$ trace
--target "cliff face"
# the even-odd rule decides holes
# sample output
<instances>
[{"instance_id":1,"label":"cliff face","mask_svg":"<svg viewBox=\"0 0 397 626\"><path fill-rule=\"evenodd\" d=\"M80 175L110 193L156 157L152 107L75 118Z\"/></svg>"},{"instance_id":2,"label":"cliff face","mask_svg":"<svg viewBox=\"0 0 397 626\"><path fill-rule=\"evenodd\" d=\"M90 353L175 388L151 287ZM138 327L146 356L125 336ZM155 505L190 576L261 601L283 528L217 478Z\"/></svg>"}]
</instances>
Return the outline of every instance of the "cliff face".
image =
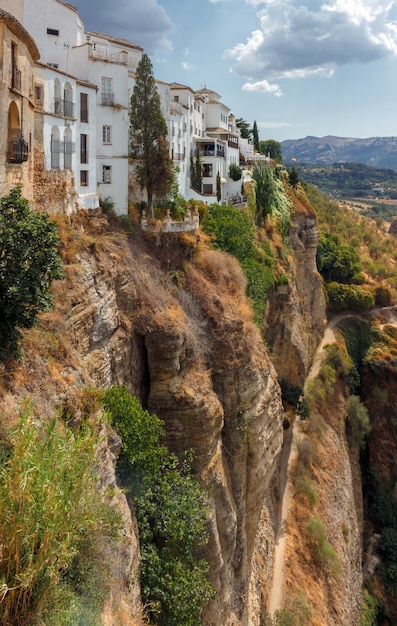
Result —
<instances>
[{"instance_id":1,"label":"cliff face","mask_svg":"<svg viewBox=\"0 0 397 626\"><path fill-rule=\"evenodd\" d=\"M276 287L270 294L267 308L265 338L271 351L272 359L280 378L288 380L292 384L302 387L312 361L315 350L323 335L325 319L325 300L322 288L322 282L316 266L316 253L319 237L316 216L309 205L297 202L290 231L290 243L293 253L289 259L291 275L289 284Z\"/></svg>"},{"instance_id":2,"label":"cliff face","mask_svg":"<svg viewBox=\"0 0 397 626\"><path fill-rule=\"evenodd\" d=\"M84 387L106 388L112 385L126 385L145 407L165 421L167 443L172 451L195 450L195 470L202 483L209 486L211 495L210 539L206 555L210 564L210 579L217 593L204 614L205 625L258 626L271 575L275 520L269 485L277 467L283 436L283 412L277 375L302 385L323 326L324 300L315 265L315 250L318 237L314 213L302 209L296 213L292 235L291 281L286 296L274 293L268 306L266 338L270 346L275 366L267 353L245 297L245 280L237 261L225 254L210 250L193 237L164 235L159 246L138 236L129 241L123 234L110 235L105 217L76 216L74 228L62 223L67 280L54 285L56 309L42 316L40 327L25 334L25 361L8 373L8 385L3 394L3 406L16 406L15 398L29 393L47 414L60 403L73 412ZM120 492L120 502L125 515L126 535L118 561L124 564L115 575L120 589L118 604L138 605L139 589L128 584L139 568L139 549L134 521ZM103 449L103 484L113 484L118 441L109 432L109 445ZM116 625L118 617L113 617L107 623Z\"/></svg>"},{"instance_id":3,"label":"cliff face","mask_svg":"<svg viewBox=\"0 0 397 626\"><path fill-rule=\"evenodd\" d=\"M165 239L157 254L149 256L144 246L124 244L117 249L81 254L78 268L79 278L66 292L70 295L67 326L82 356L87 381L97 386L126 385L149 410L164 419L166 427L166 442L174 452L194 448L196 471L202 482L210 487L212 512L209 519L210 539L207 554L210 563L211 581L217 592L216 598L206 610L205 624L247 624L250 604L260 602L260 588L250 586L256 554L273 541L271 531L258 541L259 521L264 512L269 483L276 464L282 441L282 408L276 373L266 353L258 331L250 319L250 310L244 296L245 280L235 260L221 253L203 249L194 250L196 241L189 241L183 254L190 257L193 249L195 258L183 272L173 267L175 262L169 240ZM175 277L185 282L183 287L175 284Z\"/></svg>"}]
</instances>

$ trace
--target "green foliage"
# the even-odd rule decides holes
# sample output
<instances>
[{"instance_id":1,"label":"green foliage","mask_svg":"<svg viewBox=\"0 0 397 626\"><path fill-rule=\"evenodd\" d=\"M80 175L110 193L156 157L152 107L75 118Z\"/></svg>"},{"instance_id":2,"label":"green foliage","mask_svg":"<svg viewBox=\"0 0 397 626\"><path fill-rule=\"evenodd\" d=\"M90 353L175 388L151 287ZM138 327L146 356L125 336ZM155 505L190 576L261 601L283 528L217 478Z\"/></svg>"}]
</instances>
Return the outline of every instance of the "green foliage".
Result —
<instances>
[{"instance_id":1,"label":"green foliage","mask_svg":"<svg viewBox=\"0 0 397 626\"><path fill-rule=\"evenodd\" d=\"M295 166L291 166L293 167L289 169L289 182L291 186L295 189L298 185L299 181L299 175L297 170Z\"/></svg>"},{"instance_id":2,"label":"green foliage","mask_svg":"<svg viewBox=\"0 0 397 626\"><path fill-rule=\"evenodd\" d=\"M382 198L391 198L397 192L397 172L391 169L374 167L359 163L335 163L331 165L313 165L307 164L299 165L300 176L310 184L315 186L329 197L346 199L353 198L373 198L376 194L373 189L377 186L383 188ZM384 219L392 218L396 213L391 206L380 202L373 202L372 211L367 210L368 217L375 217L380 214L385 215ZM389 214L387 209L391 210Z\"/></svg>"},{"instance_id":3,"label":"green foliage","mask_svg":"<svg viewBox=\"0 0 397 626\"><path fill-rule=\"evenodd\" d=\"M221 199L221 179L220 174L218 171L216 178L216 192L217 202L219 203Z\"/></svg>"},{"instance_id":4,"label":"green foliage","mask_svg":"<svg viewBox=\"0 0 397 626\"><path fill-rule=\"evenodd\" d=\"M77 563L83 550L90 548L85 555L86 569L89 561L88 555L102 539L109 542L116 532L118 518L104 502L97 489L96 462L97 437L87 426L75 434L55 418L49 424L40 426L33 420L31 408L27 407L21 414L19 426L11 435L10 440L12 448L8 459L0 470L0 544L3 550L0 565L1 597L0 616L3 626L21 626L32 622L34 617L47 616L63 610L65 617L63 624L77 624L70 619L75 608L84 604L97 619L106 595L106 588L101 596L96 597L67 577L73 566L77 579L80 575ZM95 576L99 566L97 562L90 575ZM107 570L103 563L99 571L103 574ZM92 587L97 586L98 577Z\"/></svg>"},{"instance_id":5,"label":"green foliage","mask_svg":"<svg viewBox=\"0 0 397 626\"><path fill-rule=\"evenodd\" d=\"M355 277L361 270L358 253L353 247L341 244L337 235L325 232L321 233L319 244L317 247L317 266L319 271L327 282L351 283Z\"/></svg>"},{"instance_id":6,"label":"green foliage","mask_svg":"<svg viewBox=\"0 0 397 626\"><path fill-rule=\"evenodd\" d=\"M331 366L340 378L346 378L351 370L352 366L352 362L346 350L345 351L340 344L335 343L329 344L324 347L325 355L323 359L323 362Z\"/></svg>"},{"instance_id":7,"label":"green foliage","mask_svg":"<svg viewBox=\"0 0 397 626\"><path fill-rule=\"evenodd\" d=\"M52 305L52 297L49 290L53 280L65 278L58 252L59 240L57 225L45 215L30 210L27 200L21 196L20 188L17 187L1 199L0 206L0 332L0 361L19 354L19 344L21 337L20 329L33 327L37 323L39 311L48 311Z\"/></svg>"},{"instance_id":8,"label":"green foliage","mask_svg":"<svg viewBox=\"0 0 397 626\"><path fill-rule=\"evenodd\" d=\"M209 506L206 494L193 477L191 456L187 455L183 461L168 452L165 446L160 446L158 440L163 431L162 421L144 410L125 388L113 388L104 393L104 405L111 417L113 425L122 438L122 468L125 477L130 483L138 523L142 561L141 580L142 598L150 615L158 626L198 626L202 610L212 596L213 591L206 578L208 563L196 557L197 551L207 543L206 521Z\"/></svg>"},{"instance_id":9,"label":"green foliage","mask_svg":"<svg viewBox=\"0 0 397 626\"><path fill-rule=\"evenodd\" d=\"M237 118L236 121L236 125L240 130L242 139L243 138L248 139L251 137L252 131L249 122L248 122L242 118Z\"/></svg>"},{"instance_id":10,"label":"green foliage","mask_svg":"<svg viewBox=\"0 0 397 626\"><path fill-rule=\"evenodd\" d=\"M263 140L259 141L259 152L264 155L269 156L273 160L278 163L282 163L282 148L281 144L277 141L270 139L266 139L268 140Z\"/></svg>"},{"instance_id":11,"label":"green foliage","mask_svg":"<svg viewBox=\"0 0 397 626\"><path fill-rule=\"evenodd\" d=\"M231 163L229 167L228 173L229 179L230 177L233 181L237 181L241 179L242 175L242 169L237 164L233 163Z\"/></svg>"},{"instance_id":12,"label":"green foliage","mask_svg":"<svg viewBox=\"0 0 397 626\"><path fill-rule=\"evenodd\" d=\"M284 240L286 240L289 234L290 217L292 206L292 202L287 193L284 183L285 175L277 171L277 176L272 167L263 162L256 162L253 167L252 172L252 177L255 183L256 199L256 222L260 225L264 222L267 217L271 217L279 228Z\"/></svg>"},{"instance_id":13,"label":"green foliage","mask_svg":"<svg viewBox=\"0 0 397 626\"><path fill-rule=\"evenodd\" d=\"M363 592L361 609L360 614L360 626L377 626L378 624L379 603L376 597L370 593L368 589L364 588Z\"/></svg>"},{"instance_id":14,"label":"green foliage","mask_svg":"<svg viewBox=\"0 0 397 626\"><path fill-rule=\"evenodd\" d=\"M368 412L358 396L353 395L349 397L347 404L347 419L348 435L351 445L363 448L365 445L365 440L370 431L371 427Z\"/></svg>"},{"instance_id":15,"label":"green foliage","mask_svg":"<svg viewBox=\"0 0 397 626\"><path fill-rule=\"evenodd\" d=\"M192 188L199 193L202 193L202 166L201 161L200 150L197 145L195 155L190 155L190 179Z\"/></svg>"},{"instance_id":16,"label":"green foliage","mask_svg":"<svg viewBox=\"0 0 397 626\"><path fill-rule=\"evenodd\" d=\"M350 309L357 312L365 312L370 310L375 305L374 296L367 288L356 285L348 285L336 282L331 282L326 285L326 293L330 310L337 312Z\"/></svg>"},{"instance_id":17,"label":"green foliage","mask_svg":"<svg viewBox=\"0 0 397 626\"><path fill-rule=\"evenodd\" d=\"M252 136L254 148L256 152L259 152L259 136L257 124L256 119L253 124L252 132Z\"/></svg>"},{"instance_id":18,"label":"green foliage","mask_svg":"<svg viewBox=\"0 0 397 626\"><path fill-rule=\"evenodd\" d=\"M263 322L263 315L265 307L265 300L267 292L275 280L271 266L272 260L270 250L258 249L255 243L255 227L252 217L249 212L240 210L230 206L220 205L212 205L207 218L202 224L202 228L208 233L215 235L215 245L221 249L235 256L241 264L247 278L247 295L252 299L256 322L261 326Z\"/></svg>"},{"instance_id":19,"label":"green foliage","mask_svg":"<svg viewBox=\"0 0 397 626\"><path fill-rule=\"evenodd\" d=\"M137 67L133 92L130 104L130 130L131 156L136 162L135 172L141 189L146 188L148 200L148 207L151 217L153 217L153 208L152 204L153 196L162 197L166 196L169 191L172 181L172 163L169 156L169 146L167 140L167 125L161 111L160 99L153 74L152 62L147 54L143 54L142 58Z\"/></svg>"},{"instance_id":20,"label":"green foliage","mask_svg":"<svg viewBox=\"0 0 397 626\"><path fill-rule=\"evenodd\" d=\"M307 500L308 504L312 507L316 505L318 501L318 495L313 485L308 477L304 475L298 474L294 478L294 487L295 493L304 496Z\"/></svg>"},{"instance_id":21,"label":"green foliage","mask_svg":"<svg viewBox=\"0 0 397 626\"><path fill-rule=\"evenodd\" d=\"M391 293L389 288L382 286L378 286L375 290L375 303L377 306L386 307L391 305L392 301Z\"/></svg>"},{"instance_id":22,"label":"green foliage","mask_svg":"<svg viewBox=\"0 0 397 626\"><path fill-rule=\"evenodd\" d=\"M311 517L307 523L306 528L308 537L314 558L322 565L329 569L330 573L336 577L340 575L341 571L341 567L339 559L334 549L327 539L327 534L325 525L319 518Z\"/></svg>"}]
</instances>

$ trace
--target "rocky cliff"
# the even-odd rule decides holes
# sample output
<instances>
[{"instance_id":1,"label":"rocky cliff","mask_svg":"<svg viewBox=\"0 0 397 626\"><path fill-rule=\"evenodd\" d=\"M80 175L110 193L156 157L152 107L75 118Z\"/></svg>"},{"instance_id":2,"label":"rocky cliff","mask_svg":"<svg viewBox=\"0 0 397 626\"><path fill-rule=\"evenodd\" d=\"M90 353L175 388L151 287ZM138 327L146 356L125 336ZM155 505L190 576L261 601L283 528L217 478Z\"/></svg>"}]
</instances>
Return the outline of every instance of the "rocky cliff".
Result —
<instances>
[{"instance_id":1,"label":"rocky cliff","mask_svg":"<svg viewBox=\"0 0 397 626\"><path fill-rule=\"evenodd\" d=\"M270 299L266 321L267 349L252 319L251 308L245 296L245 279L237 262L230 256L208 248L197 236L164 234L159 242L137 231L133 238L109 228L106 217L81 214L60 222L67 279L54 285L55 310L42 316L39 328L26 332L24 342L25 360L2 372L1 407L15 415L20 396L30 395L46 416L60 405L77 418L81 415L85 387L127 386L146 408L166 421L166 443L176 452L192 448L195 453L195 470L201 482L209 487L211 495L210 539L206 555L210 564L210 579L217 593L205 612L204 623L208 626L259 626L271 576L275 525L275 512L270 483L275 474L283 440L283 411L278 376L302 385L322 331L325 310L320 279L315 268L315 253L318 236L315 215L307 206L297 205L292 228L288 287L285 293L275 291ZM107 624L120 624L120 606L133 614L139 604L139 588L129 583L139 568L139 547L134 519L121 492L118 499L125 519L125 537L119 548L115 578L118 594L107 611ZM114 463L119 443L111 432L101 453L103 485L115 483Z\"/></svg>"}]
</instances>

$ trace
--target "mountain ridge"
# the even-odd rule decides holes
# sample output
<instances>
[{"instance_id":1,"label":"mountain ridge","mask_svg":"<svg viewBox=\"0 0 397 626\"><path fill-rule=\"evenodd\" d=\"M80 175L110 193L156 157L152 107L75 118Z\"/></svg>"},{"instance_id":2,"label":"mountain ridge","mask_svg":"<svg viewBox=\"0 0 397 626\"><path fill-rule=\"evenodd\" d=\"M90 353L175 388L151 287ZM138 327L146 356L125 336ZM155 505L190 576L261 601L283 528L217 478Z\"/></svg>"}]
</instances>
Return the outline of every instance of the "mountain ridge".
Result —
<instances>
[{"instance_id":1,"label":"mountain ridge","mask_svg":"<svg viewBox=\"0 0 397 626\"><path fill-rule=\"evenodd\" d=\"M372 166L393 169L397 169L397 136L383 137L371 137L367 138L341 137L330 135L319 137L309 135L304 138L299 139L285 140L281 142L284 163L288 165L296 162L300 163L328 165L339 162L352 162L361 163Z\"/></svg>"}]
</instances>

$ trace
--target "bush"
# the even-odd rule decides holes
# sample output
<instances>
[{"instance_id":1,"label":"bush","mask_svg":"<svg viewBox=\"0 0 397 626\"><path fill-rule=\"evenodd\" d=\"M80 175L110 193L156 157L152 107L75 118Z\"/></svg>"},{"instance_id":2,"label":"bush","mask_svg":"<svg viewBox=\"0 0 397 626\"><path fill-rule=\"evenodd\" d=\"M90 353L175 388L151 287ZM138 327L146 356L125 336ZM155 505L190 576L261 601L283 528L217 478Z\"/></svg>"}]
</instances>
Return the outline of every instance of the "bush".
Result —
<instances>
[{"instance_id":1,"label":"bush","mask_svg":"<svg viewBox=\"0 0 397 626\"><path fill-rule=\"evenodd\" d=\"M47 425L40 426L33 422L31 409L27 408L21 415L19 427L10 436L11 451L8 459L0 469L0 542L2 553L0 563L1 596L0 617L3 626L29 625L35 617L63 612L65 616L64 624L76 624L69 619L77 603L86 605L98 619L107 589L97 598L67 578L75 560L75 574L79 577L76 558L90 546L94 547L101 538L108 542L115 536L119 521L115 513L103 501L97 489L97 477L95 473L97 437L87 426L75 434L55 418ZM106 567L99 568L97 561L92 572L106 573ZM88 568L87 550L84 567ZM98 586L98 578L93 586Z\"/></svg>"},{"instance_id":2,"label":"bush","mask_svg":"<svg viewBox=\"0 0 397 626\"><path fill-rule=\"evenodd\" d=\"M306 528L313 555L316 560L322 565L326 566L334 576L340 576L341 567L338 557L332 545L328 542L326 528L323 522L319 519L315 517L311 517L307 523Z\"/></svg>"},{"instance_id":3,"label":"bush","mask_svg":"<svg viewBox=\"0 0 397 626\"><path fill-rule=\"evenodd\" d=\"M241 179L242 175L242 169L236 164L232 163L229 167L228 173L229 179L230 177L233 181L237 181Z\"/></svg>"},{"instance_id":4,"label":"bush","mask_svg":"<svg viewBox=\"0 0 397 626\"><path fill-rule=\"evenodd\" d=\"M0 200L0 311L0 360L4 360L11 356L19 356L20 328L30 328L36 324L39 312L49 310L52 305L52 298L49 290L53 280L65 278L58 252L59 238L56 224L48 219L48 216L30 210L27 200L22 197L18 186Z\"/></svg>"},{"instance_id":5,"label":"bush","mask_svg":"<svg viewBox=\"0 0 397 626\"><path fill-rule=\"evenodd\" d=\"M373 294L363 287L356 285L347 285L335 282L331 282L326 287L326 291L329 308L334 311L340 311L350 309L359 312L365 312L375 305L375 300Z\"/></svg>"},{"instance_id":6,"label":"bush","mask_svg":"<svg viewBox=\"0 0 397 626\"><path fill-rule=\"evenodd\" d=\"M363 448L365 444L365 439L370 431L371 427L368 412L358 396L352 395L347 402L347 415L348 437L351 445Z\"/></svg>"},{"instance_id":7,"label":"bush","mask_svg":"<svg viewBox=\"0 0 397 626\"><path fill-rule=\"evenodd\" d=\"M214 593L207 579L208 563L196 557L197 550L204 547L208 539L206 523L209 506L207 495L193 477L191 455L187 455L181 461L164 446L159 446L159 438L163 431L163 422L142 408L136 398L132 397L125 388L113 388L104 393L104 405L111 417L113 425L122 438L122 449L121 462L124 476L131 490L139 528L142 565L141 574L142 598L153 621L160 626L195 626L199 623L202 610Z\"/></svg>"}]
</instances>

